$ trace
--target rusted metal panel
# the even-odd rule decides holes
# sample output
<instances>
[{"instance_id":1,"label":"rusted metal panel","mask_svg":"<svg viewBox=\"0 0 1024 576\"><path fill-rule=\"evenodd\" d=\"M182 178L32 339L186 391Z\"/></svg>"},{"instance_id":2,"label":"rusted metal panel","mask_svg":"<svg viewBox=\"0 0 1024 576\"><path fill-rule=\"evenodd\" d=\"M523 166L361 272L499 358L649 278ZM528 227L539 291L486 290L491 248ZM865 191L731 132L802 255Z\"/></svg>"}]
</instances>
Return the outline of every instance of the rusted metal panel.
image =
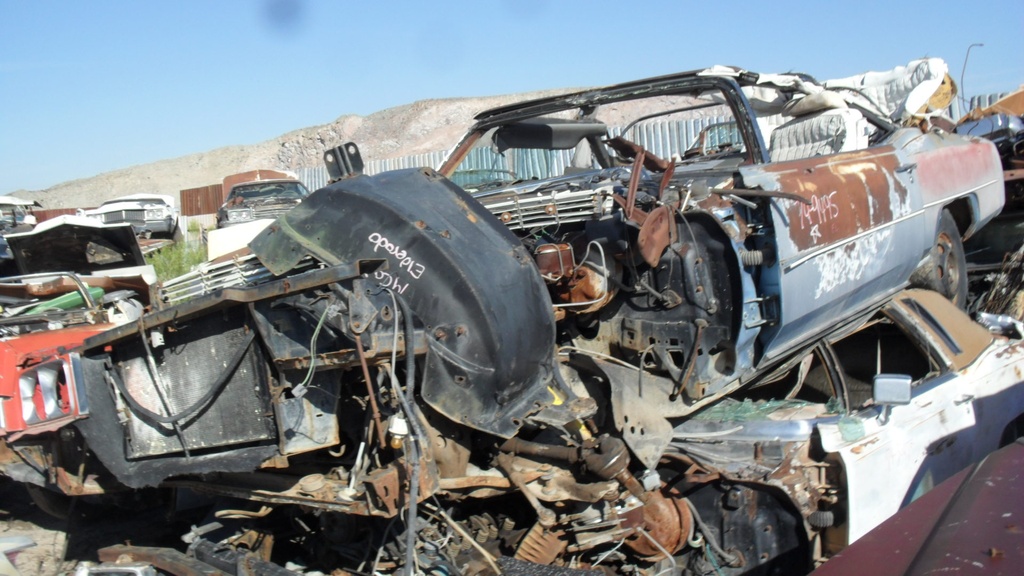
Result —
<instances>
[{"instance_id":1,"label":"rusted metal panel","mask_svg":"<svg viewBox=\"0 0 1024 576\"><path fill-rule=\"evenodd\" d=\"M215 213L223 201L222 198L222 184L214 184L191 189L181 190L180 195L182 216L194 216Z\"/></svg>"},{"instance_id":2,"label":"rusted metal panel","mask_svg":"<svg viewBox=\"0 0 1024 576\"><path fill-rule=\"evenodd\" d=\"M906 279L933 243L926 233L918 182L906 169L905 156L894 146L883 146L872 149L741 169L745 186L797 195L806 201L780 198L772 202L772 219L776 230L781 318L780 326L769 329L767 356L804 338L823 318L868 307Z\"/></svg>"},{"instance_id":3,"label":"rusted metal panel","mask_svg":"<svg viewBox=\"0 0 1024 576\"><path fill-rule=\"evenodd\" d=\"M55 218L64 215L75 215L78 209L74 208L54 208L52 209L35 209L32 213L36 216L37 222L41 222Z\"/></svg>"},{"instance_id":4,"label":"rusted metal panel","mask_svg":"<svg viewBox=\"0 0 1024 576\"><path fill-rule=\"evenodd\" d=\"M776 177L779 190L796 194L806 199L807 203L795 201L779 202L784 207L789 227L790 237L798 254L826 245L850 239L864 231L893 221L895 217L904 215L893 212L906 210L908 190L895 175L900 164L891 145L872 150L828 157L816 157L808 159L768 165L764 171Z\"/></svg>"}]
</instances>

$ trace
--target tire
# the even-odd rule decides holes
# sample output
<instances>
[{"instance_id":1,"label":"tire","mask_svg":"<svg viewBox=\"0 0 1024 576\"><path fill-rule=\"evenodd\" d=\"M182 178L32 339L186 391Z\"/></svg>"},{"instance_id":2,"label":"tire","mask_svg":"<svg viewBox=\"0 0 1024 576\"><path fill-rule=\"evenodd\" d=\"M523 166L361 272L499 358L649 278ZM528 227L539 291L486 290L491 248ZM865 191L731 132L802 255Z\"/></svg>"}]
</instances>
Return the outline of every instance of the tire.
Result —
<instances>
[{"instance_id":1,"label":"tire","mask_svg":"<svg viewBox=\"0 0 1024 576\"><path fill-rule=\"evenodd\" d=\"M962 309L966 308L968 286L966 258L959 230L953 217L949 211L944 209L941 214L935 240L924 264L911 276L910 286L933 290L942 294Z\"/></svg>"},{"instance_id":2,"label":"tire","mask_svg":"<svg viewBox=\"0 0 1024 576\"><path fill-rule=\"evenodd\" d=\"M62 520L68 519L73 501L71 496L70 496L35 485L25 483L25 487L31 499L40 510L52 517Z\"/></svg>"}]
</instances>

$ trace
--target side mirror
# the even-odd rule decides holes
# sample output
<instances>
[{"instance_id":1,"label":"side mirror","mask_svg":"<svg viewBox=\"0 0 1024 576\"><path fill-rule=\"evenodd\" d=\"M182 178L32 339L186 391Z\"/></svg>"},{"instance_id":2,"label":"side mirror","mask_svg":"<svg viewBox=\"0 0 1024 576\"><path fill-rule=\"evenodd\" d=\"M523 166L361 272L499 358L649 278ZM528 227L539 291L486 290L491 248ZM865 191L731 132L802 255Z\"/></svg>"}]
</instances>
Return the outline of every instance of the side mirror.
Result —
<instances>
[{"instance_id":1,"label":"side mirror","mask_svg":"<svg viewBox=\"0 0 1024 576\"><path fill-rule=\"evenodd\" d=\"M873 380L873 399L875 404L884 405L906 405L910 403L911 397L912 378L908 375L898 374L877 374Z\"/></svg>"},{"instance_id":2,"label":"side mirror","mask_svg":"<svg viewBox=\"0 0 1024 576\"><path fill-rule=\"evenodd\" d=\"M876 405L882 406L882 413L879 418L884 425L888 420L890 411L892 406L909 404L911 400L912 379L909 375L897 374L876 374L873 379L873 400Z\"/></svg>"}]
</instances>

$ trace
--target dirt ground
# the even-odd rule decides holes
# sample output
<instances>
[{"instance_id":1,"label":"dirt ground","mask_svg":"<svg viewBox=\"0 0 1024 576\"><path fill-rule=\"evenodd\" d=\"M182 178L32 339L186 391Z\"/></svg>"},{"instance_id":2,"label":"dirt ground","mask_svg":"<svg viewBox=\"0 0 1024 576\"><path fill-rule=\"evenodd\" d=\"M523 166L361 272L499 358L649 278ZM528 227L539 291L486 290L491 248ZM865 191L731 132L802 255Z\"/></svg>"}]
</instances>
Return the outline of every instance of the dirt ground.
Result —
<instances>
[{"instance_id":1,"label":"dirt ground","mask_svg":"<svg viewBox=\"0 0 1024 576\"><path fill-rule=\"evenodd\" d=\"M21 484L5 479L0 479L0 536L27 536L36 542L35 546L24 551L16 558L16 565L22 576L58 576L72 573L80 562L98 562L97 550L111 545L127 543L144 546L182 546L180 536L188 528L168 522L160 508L142 512L106 507L99 508L84 503L76 505L69 520L57 519L40 510L33 502Z\"/></svg>"}]
</instances>

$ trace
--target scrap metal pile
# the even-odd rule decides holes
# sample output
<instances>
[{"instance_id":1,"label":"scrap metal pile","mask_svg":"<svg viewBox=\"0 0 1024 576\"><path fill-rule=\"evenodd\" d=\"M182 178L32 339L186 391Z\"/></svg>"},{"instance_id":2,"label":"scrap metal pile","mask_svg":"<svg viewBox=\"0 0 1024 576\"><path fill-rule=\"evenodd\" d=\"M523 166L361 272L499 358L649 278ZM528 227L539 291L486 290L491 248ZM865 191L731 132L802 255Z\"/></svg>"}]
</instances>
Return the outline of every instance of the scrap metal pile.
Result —
<instances>
[{"instance_id":1,"label":"scrap metal pile","mask_svg":"<svg viewBox=\"0 0 1024 576\"><path fill-rule=\"evenodd\" d=\"M211 495L210 518L187 534L185 553L120 546L101 551L101 558L132 557L172 572L170 560L234 573L481 574L805 573L898 510L912 495L947 476L999 446L1024 413L1022 326L1004 318L975 323L958 308L967 299L962 239L984 225L1004 203L999 155L990 141L951 134L932 119L945 65L929 59L884 76L819 83L804 75L763 75L721 66L485 111L441 169L404 170L367 177L349 169L361 163L353 144L326 152L334 183L311 194L250 242L251 256L212 265L145 295L146 313L104 324L48 318L46 328L94 327L79 339L28 351L24 338L46 332L29 327L5 340L0 471L41 491L102 499L149 487ZM691 143L647 137L662 125L710 108L729 116ZM28 306L30 278L2 284L13 305ZM52 377L38 375L40 366L59 366ZM906 83L902 99L885 86ZM935 450L953 437L958 450Z\"/></svg>"}]
</instances>

